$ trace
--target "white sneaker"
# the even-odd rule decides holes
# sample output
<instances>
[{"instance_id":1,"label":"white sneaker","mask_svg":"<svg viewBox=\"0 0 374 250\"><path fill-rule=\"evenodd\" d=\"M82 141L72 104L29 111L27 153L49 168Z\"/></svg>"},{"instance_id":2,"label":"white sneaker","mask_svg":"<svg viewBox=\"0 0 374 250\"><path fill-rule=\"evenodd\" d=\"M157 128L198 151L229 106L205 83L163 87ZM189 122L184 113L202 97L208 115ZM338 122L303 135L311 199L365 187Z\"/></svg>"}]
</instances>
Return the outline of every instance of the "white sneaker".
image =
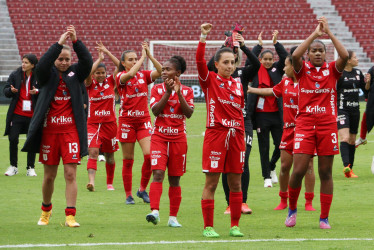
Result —
<instances>
[{"instance_id":1,"label":"white sneaker","mask_svg":"<svg viewBox=\"0 0 374 250\"><path fill-rule=\"evenodd\" d=\"M371 166L371 171L373 175L374 173L374 157L373 155L372 165Z\"/></svg>"},{"instance_id":2,"label":"white sneaker","mask_svg":"<svg viewBox=\"0 0 374 250\"><path fill-rule=\"evenodd\" d=\"M277 175L275 170L274 170L270 172L271 180L272 184L274 184L278 183L278 180Z\"/></svg>"},{"instance_id":3,"label":"white sneaker","mask_svg":"<svg viewBox=\"0 0 374 250\"><path fill-rule=\"evenodd\" d=\"M170 227L182 227L182 225L178 222L176 217L172 216L169 216L168 225Z\"/></svg>"},{"instance_id":4,"label":"white sneaker","mask_svg":"<svg viewBox=\"0 0 374 250\"><path fill-rule=\"evenodd\" d=\"M365 145L367 143L367 139L362 139L361 137L359 138L355 141L355 146L356 148L361 145Z\"/></svg>"},{"instance_id":5,"label":"white sneaker","mask_svg":"<svg viewBox=\"0 0 374 250\"><path fill-rule=\"evenodd\" d=\"M18 168L14 166L9 166L6 172L5 171L5 176L13 176L17 174L18 172Z\"/></svg>"},{"instance_id":6,"label":"white sneaker","mask_svg":"<svg viewBox=\"0 0 374 250\"><path fill-rule=\"evenodd\" d=\"M31 176L32 177L37 176L37 175L34 168L31 168L27 169L26 177L27 176Z\"/></svg>"},{"instance_id":7,"label":"white sneaker","mask_svg":"<svg viewBox=\"0 0 374 250\"><path fill-rule=\"evenodd\" d=\"M105 161L105 156L103 155L99 155L98 157L98 161L101 162L105 162L106 160Z\"/></svg>"},{"instance_id":8,"label":"white sneaker","mask_svg":"<svg viewBox=\"0 0 374 250\"><path fill-rule=\"evenodd\" d=\"M264 182L264 187L272 187L272 179L268 178L270 179L265 179Z\"/></svg>"}]
</instances>

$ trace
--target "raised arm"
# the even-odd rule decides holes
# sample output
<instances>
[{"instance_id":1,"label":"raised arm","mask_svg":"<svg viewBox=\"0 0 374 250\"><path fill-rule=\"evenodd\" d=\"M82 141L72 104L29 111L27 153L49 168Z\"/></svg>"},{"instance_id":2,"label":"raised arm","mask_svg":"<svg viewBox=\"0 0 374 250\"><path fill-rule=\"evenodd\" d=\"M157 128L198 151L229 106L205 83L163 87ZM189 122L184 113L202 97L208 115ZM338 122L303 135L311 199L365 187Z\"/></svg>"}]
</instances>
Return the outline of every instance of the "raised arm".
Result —
<instances>
[{"instance_id":1,"label":"raised arm","mask_svg":"<svg viewBox=\"0 0 374 250\"><path fill-rule=\"evenodd\" d=\"M151 76L153 82L154 81L161 76L162 70L162 66L153 56L150 52L149 47L147 42L143 42L143 44L142 45L146 52L146 54L153 64L156 69L156 70L151 72Z\"/></svg>"},{"instance_id":2,"label":"raised arm","mask_svg":"<svg viewBox=\"0 0 374 250\"><path fill-rule=\"evenodd\" d=\"M92 81L92 76L96 70L98 66L104 59L104 55L102 51L98 50L98 59L93 63L91 71L89 75L86 79L85 82L85 86L87 87L91 85Z\"/></svg>"},{"instance_id":3,"label":"raised arm","mask_svg":"<svg viewBox=\"0 0 374 250\"><path fill-rule=\"evenodd\" d=\"M282 44L278 42L278 34L279 34L278 30L274 30L273 33L273 43L276 51L279 57L279 59L277 63L276 64L277 69L284 74L284 72L283 70L285 66L285 61L288 55L288 53L287 51Z\"/></svg>"},{"instance_id":4,"label":"raised arm","mask_svg":"<svg viewBox=\"0 0 374 250\"><path fill-rule=\"evenodd\" d=\"M235 38L239 41L240 47L240 48L247 57L247 61L249 61L249 63L242 69L243 75L246 81L246 84L256 75L261 65L260 61L259 61L257 56L247 47L246 47L243 36L239 34L237 34L237 38Z\"/></svg>"},{"instance_id":5,"label":"raised arm","mask_svg":"<svg viewBox=\"0 0 374 250\"><path fill-rule=\"evenodd\" d=\"M123 85L125 83L132 78L135 77L136 73L138 72L144 61L146 57L146 52L144 48L142 48L142 55L140 59L137 62L126 74L122 74L120 80L120 81Z\"/></svg>"},{"instance_id":6,"label":"raised arm","mask_svg":"<svg viewBox=\"0 0 374 250\"><path fill-rule=\"evenodd\" d=\"M205 23L201 25L201 35L196 54L196 60L198 72L200 80L205 81L207 79L209 72L208 68L206 64L205 56L205 52L206 38L212 28L212 24L206 23Z\"/></svg>"},{"instance_id":7,"label":"raised arm","mask_svg":"<svg viewBox=\"0 0 374 250\"><path fill-rule=\"evenodd\" d=\"M117 75L120 63L120 61L105 47L101 41L100 42L96 42L97 45L99 45L95 48L101 51L106 55L109 57L116 67L115 71L113 73L114 76Z\"/></svg>"}]
</instances>

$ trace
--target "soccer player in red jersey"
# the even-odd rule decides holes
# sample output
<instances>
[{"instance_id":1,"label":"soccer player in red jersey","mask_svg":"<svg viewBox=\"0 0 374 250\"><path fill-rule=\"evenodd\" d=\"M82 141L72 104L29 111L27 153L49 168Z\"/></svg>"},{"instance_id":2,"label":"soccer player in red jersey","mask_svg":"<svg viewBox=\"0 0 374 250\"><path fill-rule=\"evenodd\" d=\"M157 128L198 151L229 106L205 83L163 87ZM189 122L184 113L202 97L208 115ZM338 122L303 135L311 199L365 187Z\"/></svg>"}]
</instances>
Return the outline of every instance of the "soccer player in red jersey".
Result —
<instances>
[{"instance_id":1,"label":"soccer player in red jersey","mask_svg":"<svg viewBox=\"0 0 374 250\"><path fill-rule=\"evenodd\" d=\"M186 70L186 63L183 57L177 56L172 56L162 67L162 77L164 83L156 85L152 88L150 104L152 111L156 118L151 139L151 160L153 176L153 180L150 186L150 207L152 212L146 216L146 220L156 225L160 221L159 212L159 205L162 192L162 183L164 179L166 167L168 170L170 210L169 216L168 226L173 227L179 227L183 226L177 220L177 216L182 198L181 194L180 179L186 171L187 140L186 135L186 118L190 118L194 110L193 97L193 90L189 87L182 85L179 80L180 75Z\"/></svg>"},{"instance_id":2,"label":"soccer player in red jersey","mask_svg":"<svg viewBox=\"0 0 374 250\"><path fill-rule=\"evenodd\" d=\"M324 16L318 19L318 25L314 32L295 50L292 56L294 70L296 77L299 82L299 92L298 113L296 117L296 125L294 143L294 166L289 183L289 212L285 222L286 227L292 227L296 225L297 206L297 202L300 191L302 179L308 169L310 158L312 158L315 150L318 156L318 169L321 183L320 192L321 211L320 218L320 229L327 229L332 228L329 224L328 217L333 195L333 187L332 170L334 155L339 153L337 126L337 112L336 89L337 81L341 75L348 59L348 52L336 37L332 33L329 28L327 20ZM328 35L338 53L339 57L336 61L329 63L325 62L326 50L325 45L320 41L315 39L325 34ZM302 55L308 50L309 62L302 61Z\"/></svg>"},{"instance_id":3,"label":"soccer player in red jersey","mask_svg":"<svg viewBox=\"0 0 374 250\"><path fill-rule=\"evenodd\" d=\"M143 199L144 202L149 203L149 197L146 191L147 186L152 173L151 169L150 152L150 137L152 130L151 120L148 109L148 85L161 76L161 65L150 53L147 42L142 42L142 56L138 61L137 54L132 50L123 51L120 62L119 73L115 76L116 83L121 100L117 138L120 141L123 155L123 163L122 174L124 187L126 195L126 204L135 204L132 194L132 169L134 161L134 150L136 139L138 142L143 152L144 158L142 169L142 174L140 186L136 193L138 197ZM144 61L147 57L151 60L156 69L155 71L145 70L139 70Z\"/></svg>"},{"instance_id":4,"label":"soccer player in red jersey","mask_svg":"<svg viewBox=\"0 0 374 250\"><path fill-rule=\"evenodd\" d=\"M52 205L51 201L54 188L54 183L57 173L59 162L61 156L64 166L64 174L66 185L65 191L67 207L65 210L66 218L65 225L69 227L79 227L80 225L75 221L77 190L76 176L77 166L80 162L80 158L88 154L87 149L87 126L82 93L85 87L83 83L90 73L92 66L92 57L88 50L82 42L77 39L75 28L72 25L68 27L66 32L62 34L58 42L52 45L49 49L40 59L35 71L40 87L39 96L31 122L28 135L23 150L29 152L39 149L39 161L44 164L44 176L42 190L43 195L42 212L38 225L47 225L52 211ZM69 37L73 43L73 47L78 57L78 63L71 64L71 59L72 55L70 47L65 44Z\"/></svg>"},{"instance_id":5,"label":"soccer player in red jersey","mask_svg":"<svg viewBox=\"0 0 374 250\"><path fill-rule=\"evenodd\" d=\"M227 178L230 189L230 196L229 201L231 220L231 224L230 235L236 237L243 237L238 226L241 215L242 196L241 183L241 175L243 171L245 152L244 127L244 120L242 111L244 107L244 95L242 85L231 76L235 69L235 59L232 49L228 48L224 48L218 51L215 56L215 64L218 74L208 70L204 56L205 52L206 38L212 28L211 24L206 23L201 25L201 35L196 54L196 59L200 84L204 92L207 108L207 118L206 129L203 147L203 172L205 173L206 179L201 202L204 221L204 227L203 236L208 237L220 237L213 229L214 201L214 196L220 176L222 172L227 173Z\"/></svg>"},{"instance_id":6,"label":"soccer player in red jersey","mask_svg":"<svg viewBox=\"0 0 374 250\"><path fill-rule=\"evenodd\" d=\"M89 98L89 105L87 122L89 155L87 165L89 181L86 188L90 191L94 191L95 180L95 176L97 169L97 161L100 149L103 152L106 160L105 164L107 176L107 190L114 190L113 183L115 165L114 152L119 149L117 139L116 141L117 125L115 111L115 85L114 76L118 72L119 60L110 53L100 41L97 46L99 57L93 64L90 76L86 79L85 83ZM104 59L104 54L108 55L117 68L112 76L107 77L106 67L102 62Z\"/></svg>"},{"instance_id":7,"label":"soccer player in red jersey","mask_svg":"<svg viewBox=\"0 0 374 250\"><path fill-rule=\"evenodd\" d=\"M272 88L256 88L248 87L248 93L253 93L262 96L274 96L277 98L283 97L283 133L279 148L281 152L281 168L279 178L280 189L279 194L281 201L279 205L273 210L281 210L287 208L289 174L292 166L293 156L294 135L295 125L295 119L298 107L298 97L299 85L293 71L291 54L286 58L284 70L287 76L278 84ZM312 201L314 197L314 192L315 176L313 166L313 160L311 157L309 164L309 168L305 178L305 197L306 201L305 206L305 210L310 211L315 211L312 205Z\"/></svg>"}]
</instances>

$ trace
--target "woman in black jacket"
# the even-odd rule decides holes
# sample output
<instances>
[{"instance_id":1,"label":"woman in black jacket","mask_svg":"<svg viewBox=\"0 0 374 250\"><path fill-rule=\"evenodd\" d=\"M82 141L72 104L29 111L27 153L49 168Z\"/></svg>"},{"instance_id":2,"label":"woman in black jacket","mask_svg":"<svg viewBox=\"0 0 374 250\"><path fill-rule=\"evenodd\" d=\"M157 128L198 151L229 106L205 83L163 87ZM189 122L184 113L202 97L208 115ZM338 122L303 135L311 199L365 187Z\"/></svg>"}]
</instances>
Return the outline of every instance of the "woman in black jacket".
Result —
<instances>
[{"instance_id":1,"label":"woman in black jacket","mask_svg":"<svg viewBox=\"0 0 374 250\"><path fill-rule=\"evenodd\" d=\"M33 73L35 67L38 62L37 57L33 54L25 54L22 59L22 66L10 74L5 87L3 91L5 96L12 99L7 114L5 136L8 135L9 141L10 165L5 173L6 176L12 176L18 173L18 151L19 135L27 133L32 115L33 115L35 105L38 93L36 77ZM31 152L27 154L27 176L37 176L34 169L35 157L35 153Z\"/></svg>"},{"instance_id":2,"label":"woman in black jacket","mask_svg":"<svg viewBox=\"0 0 374 250\"><path fill-rule=\"evenodd\" d=\"M253 125L257 132L262 171L262 173L264 180L264 187L272 187L272 184L278 182L275 170L275 165L280 157L280 153L279 146L282 134L283 120L282 98L276 99L275 97L263 96L258 96L254 94L249 94L247 98L248 112L248 116L252 118ZM252 87L259 88L271 88L280 82L284 74L283 69L285 65L285 60L288 54L282 44L277 41L278 31L274 30L272 39L276 51L279 57L279 61L274 62L274 53L270 50L265 50L261 53L262 47L262 31L259 36L259 44L254 47L252 51L256 56L260 55L261 66L256 76L254 77ZM274 149L271 160L269 162L269 152L270 148L269 143L269 136L270 132L272 136L274 145ZM246 66L252 63L248 60L246 60Z\"/></svg>"},{"instance_id":3,"label":"woman in black jacket","mask_svg":"<svg viewBox=\"0 0 374 250\"><path fill-rule=\"evenodd\" d=\"M77 40L76 33L74 26L69 26L66 32L62 34L58 42L52 45L46 53L41 57L38 65L35 71L40 87L39 100L35 108L35 112L31 121L27 138L23 150L29 152L39 152L39 161L44 164L44 176L42 190L43 195L42 212L38 225L47 225L52 211L52 205L51 201L54 188L54 181L56 177L59 163L61 157L63 162L66 187L65 191L67 207L65 210L66 218L65 225L69 227L79 227L80 225L75 221L77 191L76 174L77 166L80 162L80 158L88 154L87 146L87 126L86 117L84 109L84 98L82 94L83 83L90 73L93 62L92 57L85 45L79 40ZM70 47L65 44L69 37L73 43L73 47L78 57L78 63L71 64L72 53Z\"/></svg>"},{"instance_id":4,"label":"woman in black jacket","mask_svg":"<svg viewBox=\"0 0 374 250\"><path fill-rule=\"evenodd\" d=\"M231 75L236 81L241 83L243 87L244 97L244 101L247 102L247 97L246 93L248 88L249 83L257 73L261 65L257 58L244 43L244 39L240 33L236 34L236 39L239 43L240 50L246 55L248 60L251 63L243 67L239 67L241 63L241 54L237 47L234 46L232 42L229 41L231 37L227 37L225 44L221 47L231 47L234 51L236 66L237 66L233 74ZM244 166L244 170L241 177L242 185L243 198L242 205L242 213L247 214L251 214L252 210L248 207L247 202L247 197L250 178L249 163L249 156L252 148L253 128L252 122L249 116L247 116L247 109L243 110L245 130L246 148ZM229 199L229 195L230 191L227 180L227 174L222 173L222 183L225 194L225 197L228 205L224 213L225 214L230 214ZM217 71L214 65L214 57L208 62L208 70L217 72Z\"/></svg>"}]
</instances>

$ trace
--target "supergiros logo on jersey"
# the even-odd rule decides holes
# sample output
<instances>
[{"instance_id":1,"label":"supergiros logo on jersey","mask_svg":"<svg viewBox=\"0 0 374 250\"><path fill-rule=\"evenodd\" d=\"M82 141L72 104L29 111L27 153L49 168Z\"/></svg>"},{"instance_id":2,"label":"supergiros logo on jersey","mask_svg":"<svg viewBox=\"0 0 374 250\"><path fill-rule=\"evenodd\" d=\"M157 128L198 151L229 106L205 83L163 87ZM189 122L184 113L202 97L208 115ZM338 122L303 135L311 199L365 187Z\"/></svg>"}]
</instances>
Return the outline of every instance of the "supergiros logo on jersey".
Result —
<instances>
[{"instance_id":1,"label":"supergiros logo on jersey","mask_svg":"<svg viewBox=\"0 0 374 250\"><path fill-rule=\"evenodd\" d=\"M131 110L128 110L128 116L138 117L140 116L144 116L144 111L134 110L136 111Z\"/></svg>"},{"instance_id":2,"label":"supergiros logo on jersey","mask_svg":"<svg viewBox=\"0 0 374 250\"><path fill-rule=\"evenodd\" d=\"M60 124L68 124L72 123L72 117L69 117L62 116L58 117L51 117L51 123Z\"/></svg>"}]
</instances>

